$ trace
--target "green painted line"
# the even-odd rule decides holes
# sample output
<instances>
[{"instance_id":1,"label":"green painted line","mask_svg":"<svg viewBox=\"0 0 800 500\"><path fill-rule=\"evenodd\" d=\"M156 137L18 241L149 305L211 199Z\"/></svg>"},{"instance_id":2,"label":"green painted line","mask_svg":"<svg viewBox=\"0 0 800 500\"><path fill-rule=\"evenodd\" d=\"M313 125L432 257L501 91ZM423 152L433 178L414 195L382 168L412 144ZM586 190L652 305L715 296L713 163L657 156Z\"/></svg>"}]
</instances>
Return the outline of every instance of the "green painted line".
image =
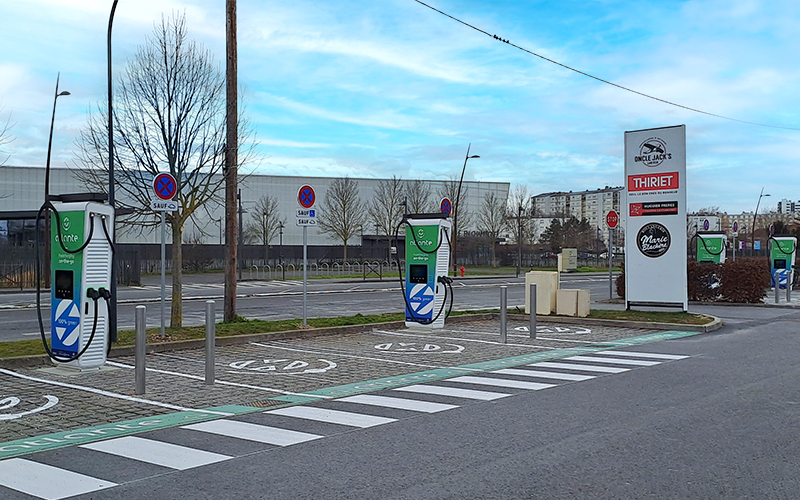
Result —
<instances>
[{"instance_id":1,"label":"green painted line","mask_svg":"<svg viewBox=\"0 0 800 500\"><path fill-rule=\"evenodd\" d=\"M219 415L190 411L174 413L136 419L113 424L106 424L75 430L61 432L39 437L16 440L0 444L0 459L92 442L114 437L129 435L147 431L179 426L219 418Z\"/></svg>"}]
</instances>

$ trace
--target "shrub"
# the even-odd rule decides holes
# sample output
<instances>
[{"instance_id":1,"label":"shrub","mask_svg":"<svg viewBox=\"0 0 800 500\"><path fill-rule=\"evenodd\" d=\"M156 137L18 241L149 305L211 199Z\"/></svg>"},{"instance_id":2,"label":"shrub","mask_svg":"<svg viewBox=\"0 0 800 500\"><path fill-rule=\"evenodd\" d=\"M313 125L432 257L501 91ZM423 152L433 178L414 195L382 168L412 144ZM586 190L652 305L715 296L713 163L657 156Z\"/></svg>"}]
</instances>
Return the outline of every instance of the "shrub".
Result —
<instances>
[{"instance_id":1,"label":"shrub","mask_svg":"<svg viewBox=\"0 0 800 500\"><path fill-rule=\"evenodd\" d=\"M707 262L701 262L689 261L687 265L687 279L688 299L694 301L717 301L720 297L721 279L722 269L723 265Z\"/></svg>"}]
</instances>

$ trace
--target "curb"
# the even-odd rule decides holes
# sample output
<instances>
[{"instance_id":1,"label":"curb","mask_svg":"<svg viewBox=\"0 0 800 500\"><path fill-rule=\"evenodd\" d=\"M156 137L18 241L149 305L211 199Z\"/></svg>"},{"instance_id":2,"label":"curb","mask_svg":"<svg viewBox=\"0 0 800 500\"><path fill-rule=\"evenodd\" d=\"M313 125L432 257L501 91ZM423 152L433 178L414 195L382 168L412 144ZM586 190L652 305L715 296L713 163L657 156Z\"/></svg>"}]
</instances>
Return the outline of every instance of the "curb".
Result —
<instances>
[{"instance_id":1,"label":"curb","mask_svg":"<svg viewBox=\"0 0 800 500\"><path fill-rule=\"evenodd\" d=\"M404 326L404 321L391 322L298 330L258 334L254 334L220 337L216 338L216 346L239 345L257 341L285 340L343 334L355 334L379 328L400 328ZM714 320L706 325L688 325L600 319L537 315L537 321L564 324L590 324L601 326L672 331L698 331L704 333L715 331L723 326L723 322L718 318L711 316ZM0 367L10 369L51 365L48 355L20 356L0 359ZM202 348L206 345L204 339L187 340L146 345L146 353L155 353ZM455 316L447 319L449 324L455 324L478 320L490 320L500 318L500 313L483 313L479 314ZM135 355L135 346L125 346L123 347L112 347L109 358ZM529 315L519 314L508 314L507 318L519 321L529 321Z\"/></svg>"}]
</instances>

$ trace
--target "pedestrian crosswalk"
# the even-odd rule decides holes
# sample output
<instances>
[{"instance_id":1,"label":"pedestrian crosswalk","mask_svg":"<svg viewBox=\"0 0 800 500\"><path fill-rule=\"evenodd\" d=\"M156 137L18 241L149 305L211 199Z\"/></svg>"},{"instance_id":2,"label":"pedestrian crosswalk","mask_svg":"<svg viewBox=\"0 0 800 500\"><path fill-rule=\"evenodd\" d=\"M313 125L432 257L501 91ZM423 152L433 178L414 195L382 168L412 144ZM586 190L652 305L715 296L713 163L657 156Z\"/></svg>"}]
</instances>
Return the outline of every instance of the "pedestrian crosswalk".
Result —
<instances>
[{"instance_id":1,"label":"pedestrian crosswalk","mask_svg":"<svg viewBox=\"0 0 800 500\"><path fill-rule=\"evenodd\" d=\"M688 356L616 350L608 350L521 366L459 376L434 382L400 387L369 394L362 394L264 411L259 413L202 422L134 436L119 437L78 446L73 453L81 454L65 468L51 465L53 451L0 461L0 498L34 498L57 500L112 488L126 480L114 476L114 468L106 465L104 457L113 456L126 461L126 469L140 470L144 477L175 471L182 471L224 462L243 454L241 445L230 446L230 450L208 449L215 436L240 443L249 442L263 450L298 445L354 429L365 429L393 423L410 416L454 410L476 401L493 401L526 391L545 390L562 384L588 381L604 375L621 373L683 359Z\"/></svg>"}]
</instances>

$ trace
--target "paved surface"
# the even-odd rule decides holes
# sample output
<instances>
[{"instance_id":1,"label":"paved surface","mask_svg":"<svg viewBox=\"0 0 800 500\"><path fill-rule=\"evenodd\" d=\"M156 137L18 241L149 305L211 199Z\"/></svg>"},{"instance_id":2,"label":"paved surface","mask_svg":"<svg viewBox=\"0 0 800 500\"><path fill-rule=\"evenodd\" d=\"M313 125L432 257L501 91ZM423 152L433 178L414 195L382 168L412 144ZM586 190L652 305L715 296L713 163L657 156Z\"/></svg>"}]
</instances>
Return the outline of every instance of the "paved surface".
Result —
<instances>
[{"instance_id":1,"label":"paved surface","mask_svg":"<svg viewBox=\"0 0 800 500\"><path fill-rule=\"evenodd\" d=\"M377 379L546 352L645 335L654 331L646 330L539 323L538 339L530 340L526 323L509 321L508 344L499 343L499 321L479 321L458 324L435 333L375 329L368 333L252 343L236 346L218 347L216 361L217 383L212 386L204 385L204 350L188 350L147 356L147 392L141 396L134 395L133 357L112 358L107 369L76 374L45 367L0 371L0 420L0 443L56 432L186 410L235 405L266 407L287 402L274 398L301 395L328 388ZM51 407L48 397L58 399Z\"/></svg>"}]
</instances>

